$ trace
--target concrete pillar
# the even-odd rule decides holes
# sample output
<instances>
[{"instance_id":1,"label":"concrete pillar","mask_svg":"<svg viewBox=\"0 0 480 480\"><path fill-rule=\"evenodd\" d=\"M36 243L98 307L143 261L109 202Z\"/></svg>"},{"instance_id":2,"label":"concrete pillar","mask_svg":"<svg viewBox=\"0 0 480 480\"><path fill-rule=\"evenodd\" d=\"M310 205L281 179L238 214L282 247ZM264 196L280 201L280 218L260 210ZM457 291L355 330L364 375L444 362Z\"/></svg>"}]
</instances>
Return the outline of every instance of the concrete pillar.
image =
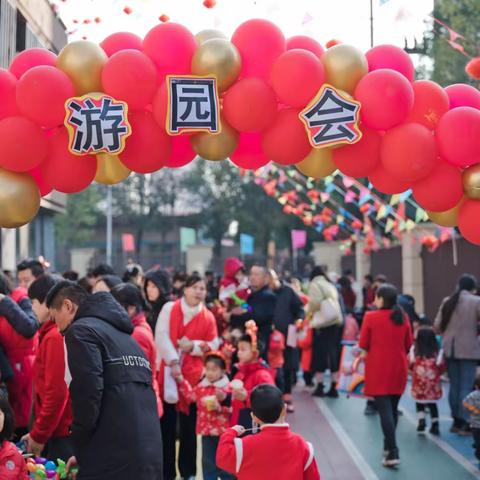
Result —
<instances>
[{"instance_id":1,"label":"concrete pillar","mask_svg":"<svg viewBox=\"0 0 480 480\"><path fill-rule=\"evenodd\" d=\"M371 272L371 257L363 251L365 245L363 241L357 241L355 248L356 272L356 280L359 285L363 285L363 277Z\"/></svg>"},{"instance_id":2,"label":"concrete pillar","mask_svg":"<svg viewBox=\"0 0 480 480\"><path fill-rule=\"evenodd\" d=\"M417 312L422 313L424 312L424 291L423 268L423 264L421 256L422 247L420 242L414 242L412 233L405 233L402 239L402 257L403 279L403 286L402 293L412 295L415 299Z\"/></svg>"},{"instance_id":3,"label":"concrete pillar","mask_svg":"<svg viewBox=\"0 0 480 480\"><path fill-rule=\"evenodd\" d=\"M4 270L9 270L16 271L16 229L1 229L1 268Z\"/></svg>"},{"instance_id":4,"label":"concrete pillar","mask_svg":"<svg viewBox=\"0 0 480 480\"><path fill-rule=\"evenodd\" d=\"M186 262L187 272L198 271L202 275L204 275L206 270L208 270L212 260L213 256L213 250L211 246L205 245L192 245L188 247L186 254Z\"/></svg>"},{"instance_id":5,"label":"concrete pillar","mask_svg":"<svg viewBox=\"0 0 480 480\"><path fill-rule=\"evenodd\" d=\"M28 224L19 228L18 233L19 231L19 257L20 259L24 259L29 257L29 238L30 228L29 224Z\"/></svg>"},{"instance_id":6,"label":"concrete pillar","mask_svg":"<svg viewBox=\"0 0 480 480\"><path fill-rule=\"evenodd\" d=\"M341 265L342 252L340 249L341 242L313 242L313 248L312 255L314 258L316 265L322 265L327 266L328 272L332 273L336 273L340 275L342 270Z\"/></svg>"}]
</instances>

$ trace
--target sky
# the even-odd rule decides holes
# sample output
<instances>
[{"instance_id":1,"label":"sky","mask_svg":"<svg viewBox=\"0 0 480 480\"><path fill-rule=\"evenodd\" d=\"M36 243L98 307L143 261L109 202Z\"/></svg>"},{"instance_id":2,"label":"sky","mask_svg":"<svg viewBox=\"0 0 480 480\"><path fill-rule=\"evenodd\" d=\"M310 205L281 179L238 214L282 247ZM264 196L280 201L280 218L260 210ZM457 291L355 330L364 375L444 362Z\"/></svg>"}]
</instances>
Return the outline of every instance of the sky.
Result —
<instances>
[{"instance_id":1,"label":"sky","mask_svg":"<svg viewBox=\"0 0 480 480\"><path fill-rule=\"evenodd\" d=\"M86 38L92 41L99 42L112 33L120 31L130 31L143 37L149 29L159 23L159 17L164 14L169 16L171 21L181 23L195 33L208 28L218 29L230 36L238 25L244 21L253 18L266 18L277 24L287 36L306 34L324 44L331 39L336 39L352 44L365 51L370 47L370 0L218 0L214 8L208 9L203 4L203 0L51 0L68 29L70 41ZM421 39L433 7L433 0L373 0L374 16L374 44L389 43L403 47L405 37L412 46L414 38ZM123 11L126 6L132 10L128 15ZM95 23L95 18L100 19L99 23Z\"/></svg>"}]
</instances>

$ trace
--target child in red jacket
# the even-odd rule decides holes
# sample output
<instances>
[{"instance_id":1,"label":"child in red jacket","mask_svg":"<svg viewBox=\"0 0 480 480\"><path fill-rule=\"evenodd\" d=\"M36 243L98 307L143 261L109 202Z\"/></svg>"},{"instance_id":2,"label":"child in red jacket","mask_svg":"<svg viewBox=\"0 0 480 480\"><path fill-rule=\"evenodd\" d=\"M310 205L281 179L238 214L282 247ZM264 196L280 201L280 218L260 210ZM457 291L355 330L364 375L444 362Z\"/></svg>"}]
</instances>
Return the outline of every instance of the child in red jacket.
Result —
<instances>
[{"instance_id":1,"label":"child in red jacket","mask_svg":"<svg viewBox=\"0 0 480 480\"><path fill-rule=\"evenodd\" d=\"M250 429L252 425L250 402L250 395L253 389L258 385L267 383L275 386L274 376L273 372L259 355L261 348L257 345L256 326L254 321L250 320L245 324L247 333L239 339L238 344L237 351L239 362L237 366L238 370L231 384L232 390L232 406L233 410L232 415L231 425L242 425L245 429Z\"/></svg>"},{"instance_id":2,"label":"child in red jacket","mask_svg":"<svg viewBox=\"0 0 480 480\"><path fill-rule=\"evenodd\" d=\"M25 461L15 445L9 441L12 437L14 432L14 415L12 409L9 404L7 399L2 395L0 395L0 479L5 480L23 480L28 479L28 473Z\"/></svg>"},{"instance_id":3,"label":"child in red jacket","mask_svg":"<svg viewBox=\"0 0 480 480\"><path fill-rule=\"evenodd\" d=\"M223 480L228 480L234 478L217 467L215 459L220 436L228 429L231 414L229 381L226 372L226 362L221 353L215 352L207 353L204 361L205 365L205 376L194 389L181 375L176 378L180 395L187 399L190 403L197 402L197 411L196 434L202 436L202 456L203 476L204 480L215 480L219 477Z\"/></svg>"},{"instance_id":4,"label":"child in red jacket","mask_svg":"<svg viewBox=\"0 0 480 480\"><path fill-rule=\"evenodd\" d=\"M251 394L252 417L254 422L260 425L260 433L239 438L245 431L244 427L238 425L230 429L222 435L217 452L217 465L224 470L235 475L238 480L253 480L264 479L287 480L319 480L320 477L314 456L313 446L307 442L300 436L290 431L289 426L285 423L286 409L281 390L271 385L260 385L253 390Z\"/></svg>"},{"instance_id":5,"label":"child in red jacket","mask_svg":"<svg viewBox=\"0 0 480 480\"><path fill-rule=\"evenodd\" d=\"M312 357L313 337L313 330L308 323L304 322L300 327L299 325L299 332L297 340L297 344L301 351L301 366L306 387L313 387L313 374L311 370Z\"/></svg>"},{"instance_id":6,"label":"child in red jacket","mask_svg":"<svg viewBox=\"0 0 480 480\"><path fill-rule=\"evenodd\" d=\"M268 353L268 363L271 369L275 370L275 383L278 388L283 391L284 389L284 375L283 368L285 361L284 357L285 345L285 336L278 330L274 329L270 337Z\"/></svg>"}]
</instances>

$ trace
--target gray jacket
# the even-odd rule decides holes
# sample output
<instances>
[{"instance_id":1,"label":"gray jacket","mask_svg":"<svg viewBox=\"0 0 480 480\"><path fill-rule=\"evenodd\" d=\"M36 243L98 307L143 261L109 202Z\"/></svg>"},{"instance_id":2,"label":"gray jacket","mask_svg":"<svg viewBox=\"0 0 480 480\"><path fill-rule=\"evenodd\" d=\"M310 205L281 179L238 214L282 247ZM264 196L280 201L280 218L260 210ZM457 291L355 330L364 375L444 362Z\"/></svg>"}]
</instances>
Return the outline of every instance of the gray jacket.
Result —
<instances>
[{"instance_id":1,"label":"gray jacket","mask_svg":"<svg viewBox=\"0 0 480 480\"><path fill-rule=\"evenodd\" d=\"M442 343L446 358L480 360L480 344L478 336L478 330L480 323L480 297L472 294L464 290L460 295L459 301L453 313L446 330L442 335ZM447 299L445 299L442 303L435 319L435 328L439 333L442 315L441 314L443 306Z\"/></svg>"}]
</instances>

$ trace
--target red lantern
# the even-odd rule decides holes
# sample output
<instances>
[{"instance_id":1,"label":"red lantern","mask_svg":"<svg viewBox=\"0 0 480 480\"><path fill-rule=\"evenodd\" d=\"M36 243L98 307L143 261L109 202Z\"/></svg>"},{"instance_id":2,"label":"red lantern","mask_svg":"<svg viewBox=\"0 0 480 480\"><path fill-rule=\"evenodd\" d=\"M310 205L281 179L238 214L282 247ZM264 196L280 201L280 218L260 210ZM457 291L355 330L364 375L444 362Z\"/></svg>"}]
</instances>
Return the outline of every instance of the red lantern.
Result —
<instances>
[{"instance_id":1,"label":"red lantern","mask_svg":"<svg viewBox=\"0 0 480 480\"><path fill-rule=\"evenodd\" d=\"M100 43L100 47L104 50L108 57L109 57L118 52L124 50L137 50L142 51L143 47L142 43L142 39L138 36L132 33L128 32L117 32L107 37Z\"/></svg>"},{"instance_id":2,"label":"red lantern","mask_svg":"<svg viewBox=\"0 0 480 480\"><path fill-rule=\"evenodd\" d=\"M465 68L466 73L472 78L476 80L480 80L480 57L475 57L468 62Z\"/></svg>"}]
</instances>

